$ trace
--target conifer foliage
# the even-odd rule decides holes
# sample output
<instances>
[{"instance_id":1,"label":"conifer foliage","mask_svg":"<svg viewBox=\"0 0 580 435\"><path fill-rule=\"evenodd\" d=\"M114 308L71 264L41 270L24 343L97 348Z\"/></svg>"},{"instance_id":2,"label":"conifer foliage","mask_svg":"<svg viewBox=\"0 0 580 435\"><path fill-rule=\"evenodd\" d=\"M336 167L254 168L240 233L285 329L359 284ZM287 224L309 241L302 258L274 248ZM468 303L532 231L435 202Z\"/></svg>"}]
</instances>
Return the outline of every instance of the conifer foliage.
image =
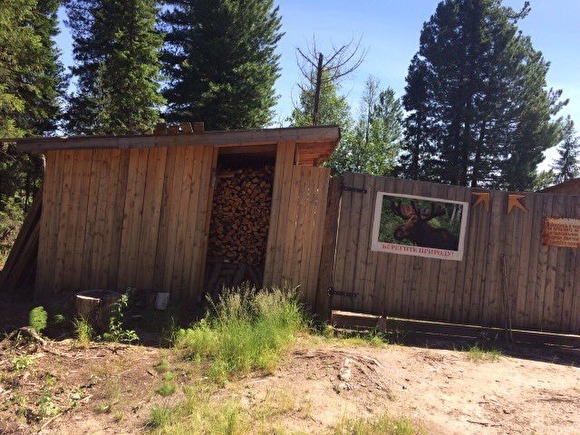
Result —
<instances>
[{"instance_id":1,"label":"conifer foliage","mask_svg":"<svg viewBox=\"0 0 580 435\"><path fill-rule=\"evenodd\" d=\"M558 148L558 152L559 156L552 169L555 169L555 182L560 183L580 176L580 139L576 133L573 121L569 115L563 124L562 133L562 140Z\"/></svg>"},{"instance_id":2,"label":"conifer foliage","mask_svg":"<svg viewBox=\"0 0 580 435\"><path fill-rule=\"evenodd\" d=\"M156 29L157 2L153 0L65 0L68 16L68 24L73 34L73 51L75 62L72 72L77 82L77 91L68 98L67 130L75 134L139 134L152 130L160 118L160 109L164 101L160 93L160 66L159 55L163 41L162 36Z\"/></svg>"},{"instance_id":3,"label":"conifer foliage","mask_svg":"<svg viewBox=\"0 0 580 435\"><path fill-rule=\"evenodd\" d=\"M262 127L270 121L275 100L274 84L279 75L279 56L275 52L276 46L282 35L278 8L273 8L273 0L166 0L167 9L162 15L163 29L166 34L166 44L163 55L164 69L169 83L164 92L168 104L167 119L171 121L204 121L207 129L232 129Z\"/></svg>"},{"instance_id":4,"label":"conifer foliage","mask_svg":"<svg viewBox=\"0 0 580 435\"><path fill-rule=\"evenodd\" d=\"M500 0L443 0L438 6L434 15L424 24L420 39L420 49L413 59L408 71L406 93L403 99L404 107L408 114L406 121L406 143L401 165L402 173L409 177L467 186L481 186L522 190L532 188L536 166L543 160L542 151L557 144L559 136L559 122L553 118L563 104L559 102L560 92L553 92L546 87L546 75L549 65L540 52L534 50L530 39L519 32L517 24L529 11L528 2L519 13L502 5Z\"/></svg>"}]
</instances>

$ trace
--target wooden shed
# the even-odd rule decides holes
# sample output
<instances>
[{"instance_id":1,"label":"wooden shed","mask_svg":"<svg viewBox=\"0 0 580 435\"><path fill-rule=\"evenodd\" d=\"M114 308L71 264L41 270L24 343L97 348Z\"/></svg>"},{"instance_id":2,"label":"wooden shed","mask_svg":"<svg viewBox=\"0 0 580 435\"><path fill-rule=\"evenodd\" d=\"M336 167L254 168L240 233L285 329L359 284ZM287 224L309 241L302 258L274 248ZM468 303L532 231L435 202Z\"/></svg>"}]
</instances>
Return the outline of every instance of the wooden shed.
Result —
<instances>
[{"instance_id":1,"label":"wooden shed","mask_svg":"<svg viewBox=\"0 0 580 435\"><path fill-rule=\"evenodd\" d=\"M576 195L580 195L580 178L574 178L576 179L571 179L561 183L542 189L539 193L559 194Z\"/></svg>"},{"instance_id":2,"label":"wooden shed","mask_svg":"<svg viewBox=\"0 0 580 435\"><path fill-rule=\"evenodd\" d=\"M212 259L208 252L210 227L223 232L234 228L236 237L226 236L227 243L233 246L234 258L252 257L257 266L251 274L265 285L300 285L306 301L315 303L330 170L321 167L336 147L341 133L336 125L321 127L209 132L199 131L177 134L168 133L133 137L82 137L30 139L19 141L21 150L45 153L46 169L43 186L35 292L35 298L41 300L89 289L123 289L128 286L170 293L171 300L195 305L204 297L209 281L219 284L216 262L228 264L228 258ZM253 254L246 252L245 229L236 223L219 221L224 218L212 213L220 180L245 176L251 178L254 173L265 174L253 182L253 191L240 200L236 191L228 193L231 202L238 203L234 216L245 215L246 222L253 219L254 198L267 199L266 219L262 205L263 242L252 242ZM239 281L244 274L244 267L229 263Z\"/></svg>"}]
</instances>

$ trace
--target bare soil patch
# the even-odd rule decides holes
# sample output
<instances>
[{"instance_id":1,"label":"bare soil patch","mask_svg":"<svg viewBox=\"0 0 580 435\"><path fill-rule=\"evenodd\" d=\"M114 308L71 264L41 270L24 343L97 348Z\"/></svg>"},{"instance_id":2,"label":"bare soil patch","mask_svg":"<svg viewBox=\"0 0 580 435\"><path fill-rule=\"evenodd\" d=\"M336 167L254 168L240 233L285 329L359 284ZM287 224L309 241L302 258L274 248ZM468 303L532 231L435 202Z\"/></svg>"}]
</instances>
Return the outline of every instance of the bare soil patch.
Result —
<instances>
[{"instance_id":1,"label":"bare soil patch","mask_svg":"<svg viewBox=\"0 0 580 435\"><path fill-rule=\"evenodd\" d=\"M280 427L290 432L329 433L343 418L372 418L388 413L394 416L409 416L429 434L482 434L577 433L580 423L580 370L578 361L570 360L563 364L504 356L494 361L475 360L466 352L426 348L418 346L387 345L379 347L349 345L343 341L304 336L290 349L272 374L250 376L231 382L216 392L214 399L217 403L227 398L237 400L250 415L263 404L276 408L269 416ZM183 400L185 387L200 382L202 376L194 364L183 360L172 350L155 347L97 343L83 349L74 340L48 341L44 344L34 340L26 341L5 340L0 343L0 433L13 434L41 433L46 434L140 433L147 431L153 407L176 404ZM163 397L156 392L163 380L163 374L155 368L162 360L166 360L178 387L173 395Z\"/></svg>"}]
</instances>

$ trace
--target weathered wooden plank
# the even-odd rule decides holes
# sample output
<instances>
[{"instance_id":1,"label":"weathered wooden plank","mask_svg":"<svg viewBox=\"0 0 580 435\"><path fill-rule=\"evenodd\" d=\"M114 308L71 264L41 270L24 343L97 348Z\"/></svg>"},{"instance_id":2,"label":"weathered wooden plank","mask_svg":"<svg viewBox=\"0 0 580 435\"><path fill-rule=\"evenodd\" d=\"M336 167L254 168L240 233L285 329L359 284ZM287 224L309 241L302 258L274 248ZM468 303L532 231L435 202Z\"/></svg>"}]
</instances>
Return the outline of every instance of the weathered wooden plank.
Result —
<instances>
[{"instance_id":1,"label":"weathered wooden plank","mask_svg":"<svg viewBox=\"0 0 580 435\"><path fill-rule=\"evenodd\" d=\"M172 300L177 297L172 286L173 282L176 247L178 239L179 209L181 198L181 187L183 182L183 178L185 166L185 158L186 148L182 147L177 150L174 172L171 176L171 181L172 185L171 194L168 199L169 217L167 230L168 234L164 276L162 290L171 293Z\"/></svg>"},{"instance_id":2,"label":"weathered wooden plank","mask_svg":"<svg viewBox=\"0 0 580 435\"><path fill-rule=\"evenodd\" d=\"M302 287L305 302L312 310L314 307L314 294L310 284L309 269L312 262L316 263L320 260L312 258L312 247L317 237L316 231L318 212L319 214L317 191L319 175L313 168L300 167L302 172L301 189L302 200L305 206L302 213L299 213L299 218L297 226L297 233L295 239L298 246L298 254L294 266L293 274L294 278Z\"/></svg>"},{"instance_id":3,"label":"weathered wooden plank","mask_svg":"<svg viewBox=\"0 0 580 435\"><path fill-rule=\"evenodd\" d=\"M91 158L92 162L91 166L86 217L84 241L82 249L82 263L81 270L80 289L92 289L92 273L93 257L99 255L95 250L95 231L99 192L99 182L102 168L101 161L106 150L95 150Z\"/></svg>"},{"instance_id":4,"label":"weathered wooden plank","mask_svg":"<svg viewBox=\"0 0 580 435\"><path fill-rule=\"evenodd\" d=\"M537 251L537 247L533 245L534 238L532 233L536 194L527 194L525 200L526 212L517 215L522 217L522 221L518 223L520 235L519 243L515 244L512 250L512 256L517 274L515 285L515 297L513 313L514 317L512 321L514 328L517 324L524 328L530 327L530 313L525 310L528 294L534 290L528 287L528 274L529 274L532 251Z\"/></svg>"},{"instance_id":5,"label":"weathered wooden plank","mask_svg":"<svg viewBox=\"0 0 580 435\"><path fill-rule=\"evenodd\" d=\"M179 197L179 203L176 209L177 211L173 259L173 269L171 279L171 295L174 300L182 300L185 289L184 263L185 243L188 228L192 225L195 227L195 214L191 220L188 214L189 208L191 186L193 177L194 150L190 147L184 148L183 161L183 169L178 193Z\"/></svg>"},{"instance_id":6,"label":"weathered wooden plank","mask_svg":"<svg viewBox=\"0 0 580 435\"><path fill-rule=\"evenodd\" d=\"M530 212L532 215L532 229L529 236L530 240L529 265L527 272L526 289L526 297L524 305L524 309L527 314L528 319L527 324L529 328L540 329L540 319L536 308L540 299L541 287L539 283L541 273L540 263L542 259L541 253L543 249L541 235L542 231L545 202L547 195L537 194L534 197L534 207Z\"/></svg>"},{"instance_id":7,"label":"weathered wooden plank","mask_svg":"<svg viewBox=\"0 0 580 435\"><path fill-rule=\"evenodd\" d=\"M110 150L103 155L99 192L99 200L98 202L96 232L98 240L98 246L95 251L99 254L93 260L93 288L106 288L109 281L109 266L111 262L112 252L112 248L111 241L114 229L113 225L116 201L115 201L117 182L119 176L121 160L121 150Z\"/></svg>"},{"instance_id":8,"label":"weathered wooden plank","mask_svg":"<svg viewBox=\"0 0 580 435\"><path fill-rule=\"evenodd\" d=\"M384 315L382 316L392 315L394 311L394 308L392 304L392 288L388 286L388 278L392 275L396 257L394 254L383 252L378 252L378 263L376 268L375 281L375 290L378 294L376 310L378 315ZM393 191L393 186L394 180L391 178L383 177L380 184L377 187L377 191L388 193Z\"/></svg>"},{"instance_id":9,"label":"weathered wooden plank","mask_svg":"<svg viewBox=\"0 0 580 435\"><path fill-rule=\"evenodd\" d=\"M142 224L140 232L140 242L138 248L138 272L136 278L136 287L143 289L154 289L154 284L155 262L159 232L161 209L161 203L163 196L164 177L166 164L167 152L166 148L150 149L148 159L145 179L141 181L145 184L143 204L142 220Z\"/></svg>"},{"instance_id":10,"label":"weathered wooden plank","mask_svg":"<svg viewBox=\"0 0 580 435\"><path fill-rule=\"evenodd\" d=\"M46 163L46 167L43 180L42 205L42 213L40 219L39 248L38 252L37 269L35 281L35 298L42 299L50 294L50 282L52 275L48 265L50 248L50 222L55 211L54 206L54 199L56 179L56 168L57 152L51 151L45 154Z\"/></svg>"},{"instance_id":11,"label":"weathered wooden plank","mask_svg":"<svg viewBox=\"0 0 580 435\"><path fill-rule=\"evenodd\" d=\"M341 177L332 177L329 181L324 226L322 237L322 242L320 268L318 285L316 301L315 305L317 314L326 320L330 321L330 309L328 289L333 286L335 258L336 258L337 236L339 221L340 204L341 196L340 186L342 182Z\"/></svg>"},{"instance_id":12,"label":"weathered wooden plank","mask_svg":"<svg viewBox=\"0 0 580 435\"><path fill-rule=\"evenodd\" d=\"M310 189L310 183L312 180L312 173L305 167L295 166L294 169L298 176L295 175L296 183L291 188L297 192L293 204L295 207L290 208L294 221L293 231L288 241L289 249L285 262L284 275L287 280L294 285L300 285L300 291L305 301L307 300L307 289L303 277L300 273L303 260L306 261L306 250L305 243L307 235L303 234L307 231L308 225L310 206L309 201Z\"/></svg>"},{"instance_id":13,"label":"weathered wooden plank","mask_svg":"<svg viewBox=\"0 0 580 435\"><path fill-rule=\"evenodd\" d=\"M76 199L76 204L77 212L75 218L74 243L72 247L70 272L68 271L71 286L74 291L82 290L83 279L82 279L84 259L89 254L85 248L85 240L87 233L87 219L89 203L93 155L97 152L92 150L78 150L74 152L79 159L75 162L75 169L79 177L75 180L78 187L78 195Z\"/></svg>"},{"instance_id":14,"label":"weathered wooden plank","mask_svg":"<svg viewBox=\"0 0 580 435\"><path fill-rule=\"evenodd\" d=\"M390 295L389 312L390 315L399 316L404 316L403 303L402 276L397 274L402 270L401 266L404 260L402 255L388 253L387 255L394 257L391 263L390 272L387 276L386 287L388 290ZM405 193L405 189L407 185L403 179L393 179L392 187L389 193L396 195Z\"/></svg>"},{"instance_id":15,"label":"weathered wooden plank","mask_svg":"<svg viewBox=\"0 0 580 435\"><path fill-rule=\"evenodd\" d=\"M292 184L287 188L290 192L288 202L288 206L286 216L285 230L282 239L284 242L284 246L282 260L282 267L280 281L281 284L294 286L299 285L294 279L292 275L292 267L295 260L297 247L294 242L297 229L299 213L301 213L299 201L300 201L300 184L302 180L302 172L296 165L292 170ZM279 257L277 256L277 263Z\"/></svg>"},{"instance_id":16,"label":"weathered wooden plank","mask_svg":"<svg viewBox=\"0 0 580 435\"><path fill-rule=\"evenodd\" d=\"M326 168L320 168L316 170L317 175L317 182L314 191L316 204L315 219L313 219L313 225L309 259L306 272L308 278L309 296L309 302L315 311L318 297L318 285L320 277L320 267L322 259L322 254L326 217L330 179L330 170Z\"/></svg>"},{"instance_id":17,"label":"weathered wooden plank","mask_svg":"<svg viewBox=\"0 0 580 435\"><path fill-rule=\"evenodd\" d=\"M193 280L194 285L193 289L194 293L194 297L198 298L202 294L205 272L207 251L211 214L211 208L213 200L215 176L218 159L218 150L211 147L204 147L203 156L200 189L198 217L196 221L196 233L194 240L200 245L194 245L194 263L193 272L196 273Z\"/></svg>"},{"instance_id":18,"label":"weathered wooden plank","mask_svg":"<svg viewBox=\"0 0 580 435\"><path fill-rule=\"evenodd\" d=\"M549 256L548 271L547 277L549 278L544 301L544 309L543 314L544 320L543 324L545 329L553 331L558 331L561 325L560 323L562 308L562 293L563 289L557 287L558 276L565 273L564 267L566 251L569 248L553 247ZM566 202L567 197L563 195L554 195L552 214L553 217L567 217Z\"/></svg>"},{"instance_id":19,"label":"weathered wooden plank","mask_svg":"<svg viewBox=\"0 0 580 435\"><path fill-rule=\"evenodd\" d=\"M157 246L155 258L154 279L153 285L156 290L161 291L164 289L164 276L168 250L170 211L170 203L173 197L173 179L177 156L178 152L178 148L172 148L167 150L166 165L163 177L163 192L160 207L160 214L159 233L157 242Z\"/></svg>"},{"instance_id":20,"label":"weathered wooden plank","mask_svg":"<svg viewBox=\"0 0 580 435\"><path fill-rule=\"evenodd\" d=\"M327 168L313 168L316 175L316 183L313 188L314 206L314 211L312 214L312 225L310 229L309 245L309 251L306 264L308 267L303 271L306 275L308 292L307 300L313 308L316 306L316 301L322 250L324 224L326 217L326 206L328 198L328 190L330 175L330 170Z\"/></svg>"},{"instance_id":21,"label":"weathered wooden plank","mask_svg":"<svg viewBox=\"0 0 580 435\"><path fill-rule=\"evenodd\" d=\"M345 291L344 276L346 261L346 253L348 229L350 224L351 214L351 205L353 197L352 193L347 191L342 191L342 185L346 186L352 185L353 173L346 173L342 175L342 184L339 188L341 189L341 198L339 216L339 220L337 232L337 244L333 278L334 288L341 291ZM339 297L330 297L331 309L344 308L342 299Z\"/></svg>"},{"instance_id":22,"label":"weathered wooden plank","mask_svg":"<svg viewBox=\"0 0 580 435\"><path fill-rule=\"evenodd\" d=\"M112 180L115 184L115 190L112 196L114 197L113 206L114 210L109 238L110 248L110 258L108 266L107 287L111 289L123 290L123 288L118 288L119 269L125 207L125 203L127 195L127 185L129 176L130 154L130 150L121 150L119 157L119 169L116 180Z\"/></svg>"},{"instance_id":23,"label":"weathered wooden plank","mask_svg":"<svg viewBox=\"0 0 580 435\"><path fill-rule=\"evenodd\" d=\"M140 215L143 205L144 177L146 170L148 150L132 149L130 152L126 196L124 204L124 216L122 230L120 253L120 259L117 288L123 289L129 286L135 286L137 268L138 246L141 220Z\"/></svg>"},{"instance_id":24,"label":"weathered wooden plank","mask_svg":"<svg viewBox=\"0 0 580 435\"><path fill-rule=\"evenodd\" d=\"M198 216L201 203L206 197L202 191L204 185L202 177L202 169L206 163L204 157L205 148L197 150L193 155L192 172L193 176L190 187L189 196L189 207L187 211L188 221L186 237L185 237L184 264L183 276L187 278L185 285L184 294L185 299L192 302L196 300L197 296L196 290L199 285L197 271L197 263L194 262L195 255L202 242L196 239L196 226L198 222L199 216Z\"/></svg>"},{"instance_id":25,"label":"weathered wooden plank","mask_svg":"<svg viewBox=\"0 0 580 435\"><path fill-rule=\"evenodd\" d=\"M475 197L470 194L468 201L470 207L465 239L464 270L463 281L457 283L460 292L456 292L454 300L454 317L462 322L467 322L469 313L470 300L475 288L474 276L477 272L476 266L481 266L477 261L477 257L481 251L479 243L479 234L483 226L482 222L488 219L488 215L489 211L487 211L484 204L479 204L474 207Z\"/></svg>"},{"instance_id":26,"label":"weathered wooden plank","mask_svg":"<svg viewBox=\"0 0 580 435\"><path fill-rule=\"evenodd\" d=\"M369 312L373 310L375 304L373 286L368 284L368 279L375 274L377 252L371 250L372 225L374 210L374 202L376 194L376 184L380 181L378 177L366 176L363 180L362 184L367 193L359 195L361 202L361 218L358 231L359 246L357 252L357 265L355 269L354 278L354 287L359 294L356 298L356 302L360 310L364 312Z\"/></svg>"},{"instance_id":27,"label":"weathered wooden plank","mask_svg":"<svg viewBox=\"0 0 580 435\"><path fill-rule=\"evenodd\" d=\"M572 252L574 260L574 266L568 272L572 278L572 284L566 289L571 297L571 301L566 305L570 307L570 314L568 323L565 330L575 334L580 334L580 251L577 249ZM580 196L574 196L572 200L574 208L572 215L576 218L580 218ZM572 274L572 270L574 270L574 274Z\"/></svg>"},{"instance_id":28,"label":"weathered wooden plank","mask_svg":"<svg viewBox=\"0 0 580 435\"><path fill-rule=\"evenodd\" d=\"M278 285L282 284L282 272L284 264L284 254L286 227L289 224L288 219L288 211L292 181L294 160L296 145L293 141L283 141L278 144L274 177L272 207L268 239L264 278L264 286Z\"/></svg>"},{"instance_id":29,"label":"weathered wooden plank","mask_svg":"<svg viewBox=\"0 0 580 435\"><path fill-rule=\"evenodd\" d=\"M299 221L298 228L302 225L302 231L300 238L296 238L302 246L302 251L300 255L300 261L296 263L296 268L294 273L299 277L299 281L303 286L305 301L312 308L314 308L315 300L315 289L318 276L318 266L320 261L318 245L322 235L322 226L321 217L324 218L324 206L326 203L326 185L322 193L320 187L323 177L328 183L327 173L327 169L321 169L310 167L302 167L303 172L302 189L305 195L305 208L303 212L302 224Z\"/></svg>"},{"instance_id":30,"label":"weathered wooden plank","mask_svg":"<svg viewBox=\"0 0 580 435\"><path fill-rule=\"evenodd\" d=\"M501 276L500 258L504 248L501 244L502 227L504 226L505 218L507 210L507 195L499 192L492 192L491 196L492 206L491 216L492 222L487 242L488 247L487 251L485 285L482 295L480 297L481 302L479 314L475 317L475 322L485 325L489 325L498 324L501 320L502 307Z\"/></svg>"},{"instance_id":31,"label":"weathered wooden plank","mask_svg":"<svg viewBox=\"0 0 580 435\"><path fill-rule=\"evenodd\" d=\"M557 248L549 246L543 246L540 240L538 256L535 289L536 287L536 296L533 301L532 311L535 327L541 330L545 329L543 314L546 294L549 283L548 272L550 261L550 257L554 257L554 253ZM553 195L542 196L542 201L541 212L538 220L538 232L541 233L542 229L539 223L546 217L550 217L552 212Z\"/></svg>"},{"instance_id":32,"label":"weathered wooden plank","mask_svg":"<svg viewBox=\"0 0 580 435\"><path fill-rule=\"evenodd\" d=\"M468 214L468 219L466 227L464 231L464 244L463 259L458 262L455 279L455 283L453 291L446 300L445 316L449 318L454 322L461 322L461 308L464 291L464 286L467 270L467 260L470 242L470 230L471 214L474 210L471 206L472 196L472 189L466 188L462 190L462 194L455 198L468 204L467 210L463 209L465 214L466 210Z\"/></svg>"},{"instance_id":33,"label":"weathered wooden plank","mask_svg":"<svg viewBox=\"0 0 580 435\"><path fill-rule=\"evenodd\" d=\"M558 259L560 268L557 273L556 280L556 291L561 293L561 304L558 308L560 315L559 322L557 326L557 331L569 331L572 314L574 289L575 284L574 277L575 258L577 253L577 249L570 248L566 248L561 251L563 258ZM567 197L565 207L565 217L572 218L579 215L575 215L575 202L573 198ZM577 201L579 209L580 207L580 201Z\"/></svg>"},{"instance_id":34,"label":"weathered wooden plank","mask_svg":"<svg viewBox=\"0 0 580 435\"><path fill-rule=\"evenodd\" d=\"M79 206L81 182L83 165L81 153L73 150L71 158L72 159L70 184L69 191L69 203L67 212L66 239L64 249L64 253L61 266L64 289L67 292L75 290L74 281L75 281L73 268L74 262L74 252L77 228L79 224Z\"/></svg>"}]
</instances>

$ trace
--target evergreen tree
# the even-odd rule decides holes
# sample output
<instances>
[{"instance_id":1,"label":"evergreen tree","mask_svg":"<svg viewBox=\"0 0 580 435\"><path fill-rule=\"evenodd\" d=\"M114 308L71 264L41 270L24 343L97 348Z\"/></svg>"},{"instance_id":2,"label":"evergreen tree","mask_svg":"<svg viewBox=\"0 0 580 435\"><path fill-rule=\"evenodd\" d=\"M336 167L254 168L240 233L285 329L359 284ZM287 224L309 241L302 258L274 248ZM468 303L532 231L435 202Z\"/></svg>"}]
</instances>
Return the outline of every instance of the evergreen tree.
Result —
<instances>
[{"instance_id":1,"label":"evergreen tree","mask_svg":"<svg viewBox=\"0 0 580 435\"><path fill-rule=\"evenodd\" d=\"M154 0L66 0L68 23L72 30L75 65L71 70L77 81L77 92L68 98L67 129L74 134L139 134L152 130L160 119L159 111L164 101L159 91L160 69L159 55L162 44L162 35L154 28L158 3Z\"/></svg>"},{"instance_id":2,"label":"evergreen tree","mask_svg":"<svg viewBox=\"0 0 580 435\"><path fill-rule=\"evenodd\" d=\"M321 89L319 115L319 125L339 125L344 131L349 128L352 121L350 118L350 108L344 96L338 94L337 85L329 80L322 80ZM288 121L292 127L301 127L312 126L312 113L314 105L315 95L315 91L313 87L304 87L301 91L299 98L298 104L294 109Z\"/></svg>"},{"instance_id":3,"label":"evergreen tree","mask_svg":"<svg viewBox=\"0 0 580 435\"><path fill-rule=\"evenodd\" d=\"M58 60L59 53L52 38L57 32L56 12L59 2L55 0L0 0L0 137L47 134L55 130L60 110L59 99L64 91L64 79L61 65Z\"/></svg>"},{"instance_id":4,"label":"evergreen tree","mask_svg":"<svg viewBox=\"0 0 580 435\"><path fill-rule=\"evenodd\" d=\"M580 139L576 134L574 123L569 115L564 123L562 130L562 140L558 148L559 157L552 168L556 172L555 177L555 183L561 183L570 179L577 178L580 174L580 163L579 159L580 155Z\"/></svg>"},{"instance_id":5,"label":"evergreen tree","mask_svg":"<svg viewBox=\"0 0 580 435\"><path fill-rule=\"evenodd\" d=\"M482 186L527 190L533 186L536 165L542 160L542 151L558 143L559 123L551 119L563 105L557 101L561 93L546 90L546 74L549 66L540 53L534 50L530 39L518 33L517 22L529 12L528 4L518 13L507 7L503 7L500 0L444 0L438 6L436 12L424 26L421 35L419 52L415 55L409 69L404 106L409 115L406 121L406 141L401 170L406 176L466 186Z\"/></svg>"},{"instance_id":6,"label":"evergreen tree","mask_svg":"<svg viewBox=\"0 0 580 435\"><path fill-rule=\"evenodd\" d=\"M164 92L168 103L167 118L172 121L204 121L207 129L233 129L262 127L271 120L276 99L274 91L274 84L279 75L278 56L275 52L276 46L282 35L278 7L273 7L273 0L250 0L242 2L235 0L165 0L169 8L162 14L166 35L166 43L163 55L164 67L168 80L168 85Z\"/></svg>"},{"instance_id":7,"label":"evergreen tree","mask_svg":"<svg viewBox=\"0 0 580 435\"><path fill-rule=\"evenodd\" d=\"M16 137L51 134L57 128L60 112L60 98L64 91L65 82L58 58L59 54L52 38L57 32L56 12L59 2L55 0L0 0L0 137ZM5 255L16 235L25 211L40 184L43 170L43 161L40 155L19 152L13 142L0 142L0 257Z\"/></svg>"},{"instance_id":8,"label":"evergreen tree","mask_svg":"<svg viewBox=\"0 0 580 435\"><path fill-rule=\"evenodd\" d=\"M333 161L333 168L335 172L349 171L377 175L386 175L392 172L396 158L401 146L402 134L401 122L403 115L401 106L392 89L380 90L379 80L371 76L367 80L364 93L362 97L360 115L353 129L345 135Z\"/></svg>"}]
</instances>

